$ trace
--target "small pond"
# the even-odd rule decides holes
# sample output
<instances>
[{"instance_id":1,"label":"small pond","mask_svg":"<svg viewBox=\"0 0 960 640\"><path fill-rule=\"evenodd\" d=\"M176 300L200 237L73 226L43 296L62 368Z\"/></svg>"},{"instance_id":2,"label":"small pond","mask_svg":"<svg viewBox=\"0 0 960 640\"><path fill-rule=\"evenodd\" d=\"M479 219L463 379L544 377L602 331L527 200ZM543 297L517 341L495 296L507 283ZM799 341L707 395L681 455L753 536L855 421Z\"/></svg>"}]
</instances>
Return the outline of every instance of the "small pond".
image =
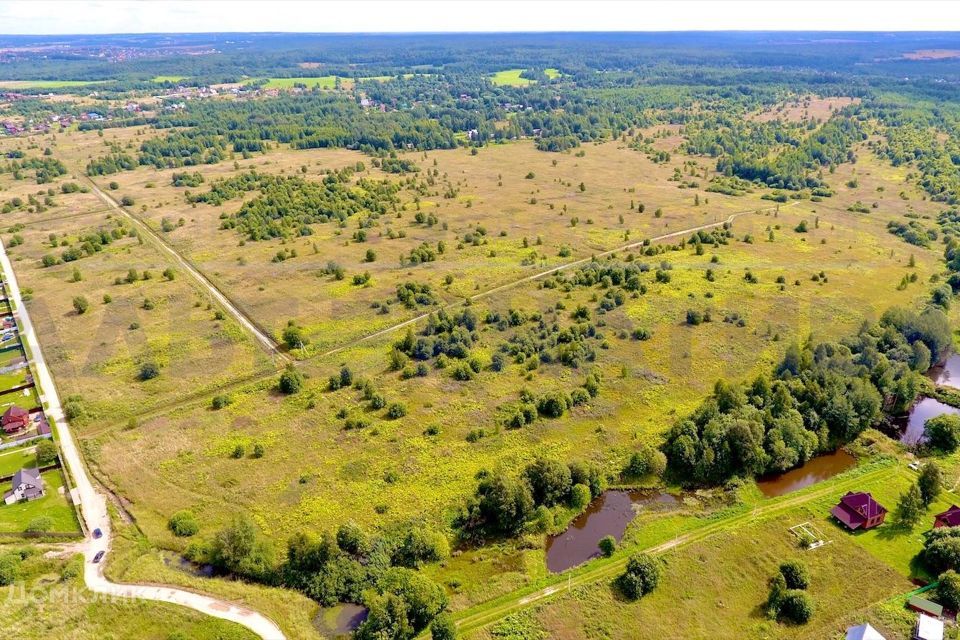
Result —
<instances>
[{"instance_id":1,"label":"small pond","mask_svg":"<svg viewBox=\"0 0 960 640\"><path fill-rule=\"evenodd\" d=\"M552 572L560 572L581 564L600 555L597 543L608 534L620 541L629 524L640 510L647 508L665 509L678 505L682 498L667 493L635 490L608 490L591 502L586 511L578 516L563 533L548 538L546 549L547 567Z\"/></svg>"},{"instance_id":2,"label":"small pond","mask_svg":"<svg viewBox=\"0 0 960 640\"><path fill-rule=\"evenodd\" d=\"M313 621L314 627L326 637L335 637L348 636L360 626L367 618L369 611L362 605L350 603L346 603L330 607L321 608Z\"/></svg>"},{"instance_id":3,"label":"small pond","mask_svg":"<svg viewBox=\"0 0 960 640\"><path fill-rule=\"evenodd\" d=\"M856 459L841 448L834 452L814 457L801 466L792 470L758 479L757 484L761 492L768 497L775 497L796 491L834 476L856 465Z\"/></svg>"},{"instance_id":4,"label":"small pond","mask_svg":"<svg viewBox=\"0 0 960 640\"><path fill-rule=\"evenodd\" d=\"M931 398L923 398L912 408L908 416L898 419L895 423L903 430L899 441L908 445L916 445L922 441L924 433L924 426L926 421L943 414L960 414L960 409L950 406ZM955 380L960 381L960 377Z\"/></svg>"},{"instance_id":5,"label":"small pond","mask_svg":"<svg viewBox=\"0 0 960 640\"><path fill-rule=\"evenodd\" d=\"M928 375L936 384L953 388L960 389L960 354L952 354L941 364L933 367L928 371Z\"/></svg>"}]
</instances>

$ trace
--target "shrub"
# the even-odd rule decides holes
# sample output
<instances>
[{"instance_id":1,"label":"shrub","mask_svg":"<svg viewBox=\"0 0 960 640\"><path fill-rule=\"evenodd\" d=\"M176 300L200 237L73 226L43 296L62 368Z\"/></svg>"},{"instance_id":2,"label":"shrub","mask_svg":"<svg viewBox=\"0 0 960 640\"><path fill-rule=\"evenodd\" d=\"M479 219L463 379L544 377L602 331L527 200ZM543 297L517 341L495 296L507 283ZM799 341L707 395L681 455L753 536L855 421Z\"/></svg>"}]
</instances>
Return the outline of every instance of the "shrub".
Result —
<instances>
[{"instance_id":1,"label":"shrub","mask_svg":"<svg viewBox=\"0 0 960 640\"><path fill-rule=\"evenodd\" d=\"M585 509L590 502L592 497L589 487L583 484L577 484L572 487L570 501L571 505L574 509L581 510Z\"/></svg>"},{"instance_id":2,"label":"shrub","mask_svg":"<svg viewBox=\"0 0 960 640\"><path fill-rule=\"evenodd\" d=\"M807 623L813 615L814 611L814 606L812 598L805 592L801 590L788 590L780 599L779 605L778 618L798 625Z\"/></svg>"},{"instance_id":3,"label":"shrub","mask_svg":"<svg viewBox=\"0 0 960 640\"><path fill-rule=\"evenodd\" d=\"M581 387L579 387L572 390L570 396L571 402L573 406L580 406L589 403L590 395L587 390Z\"/></svg>"},{"instance_id":4,"label":"shrub","mask_svg":"<svg viewBox=\"0 0 960 640\"><path fill-rule=\"evenodd\" d=\"M283 393L289 395L298 393L302 388L304 381L303 375L291 365L288 365L287 369L282 373L279 379L278 386L279 390Z\"/></svg>"},{"instance_id":5,"label":"shrub","mask_svg":"<svg viewBox=\"0 0 960 640\"><path fill-rule=\"evenodd\" d=\"M560 418L564 413L572 404L572 399L567 394L560 391L553 391L546 393L538 398L536 403L538 412L545 417L554 418Z\"/></svg>"},{"instance_id":6,"label":"shrub","mask_svg":"<svg viewBox=\"0 0 960 640\"><path fill-rule=\"evenodd\" d=\"M30 520L24 529L24 533L31 535L41 535L48 532L53 529L54 523L53 519L48 516L39 516Z\"/></svg>"},{"instance_id":7,"label":"shrub","mask_svg":"<svg viewBox=\"0 0 960 640\"><path fill-rule=\"evenodd\" d=\"M611 557L616 550L617 546L616 540L612 535L608 535L599 540L598 546L601 553L604 557Z\"/></svg>"},{"instance_id":8,"label":"shrub","mask_svg":"<svg viewBox=\"0 0 960 640\"><path fill-rule=\"evenodd\" d=\"M354 555L359 555L365 552L367 545L366 537L362 529L356 524L352 522L347 522L340 525L337 531L336 536L337 546L344 552Z\"/></svg>"},{"instance_id":9,"label":"shrub","mask_svg":"<svg viewBox=\"0 0 960 640\"><path fill-rule=\"evenodd\" d=\"M153 379L159 376L160 372L159 367L155 362L147 362L141 363L138 375L138 380L145 381Z\"/></svg>"},{"instance_id":10,"label":"shrub","mask_svg":"<svg viewBox=\"0 0 960 640\"><path fill-rule=\"evenodd\" d=\"M784 578L786 584L789 589L806 589L809 585L809 573L807 568L802 562L795 560L791 560L782 563L779 568L781 574Z\"/></svg>"},{"instance_id":11,"label":"shrub","mask_svg":"<svg viewBox=\"0 0 960 640\"><path fill-rule=\"evenodd\" d=\"M389 419L398 419L407 415L407 409L404 404L395 402L396 403L391 403L387 409L387 414L386 414Z\"/></svg>"},{"instance_id":12,"label":"shrub","mask_svg":"<svg viewBox=\"0 0 960 640\"><path fill-rule=\"evenodd\" d=\"M18 578L20 574L20 557L11 553L0 558L0 586L7 586L13 584Z\"/></svg>"},{"instance_id":13,"label":"shrub","mask_svg":"<svg viewBox=\"0 0 960 640\"><path fill-rule=\"evenodd\" d=\"M645 553L641 553L630 558L627 563L625 572L618 579L618 585L622 593L629 599L636 600L653 591L658 586L660 575L660 566L657 560Z\"/></svg>"},{"instance_id":14,"label":"shrub","mask_svg":"<svg viewBox=\"0 0 960 640\"><path fill-rule=\"evenodd\" d=\"M83 296L75 296L72 301L73 307L78 315L82 315L87 311L89 307L89 303L87 299Z\"/></svg>"},{"instance_id":15,"label":"shrub","mask_svg":"<svg viewBox=\"0 0 960 640\"><path fill-rule=\"evenodd\" d=\"M57 457L57 449L55 444L50 440L44 438L36 447L35 453L38 466L45 466L54 463Z\"/></svg>"},{"instance_id":16,"label":"shrub","mask_svg":"<svg viewBox=\"0 0 960 640\"><path fill-rule=\"evenodd\" d=\"M430 626L431 640L455 640L457 636L456 626L451 615L446 612L442 612L434 618Z\"/></svg>"},{"instance_id":17,"label":"shrub","mask_svg":"<svg viewBox=\"0 0 960 640\"><path fill-rule=\"evenodd\" d=\"M237 443L231 453L231 457L235 459L240 459L244 457L245 453L245 448L243 444Z\"/></svg>"},{"instance_id":18,"label":"shrub","mask_svg":"<svg viewBox=\"0 0 960 640\"><path fill-rule=\"evenodd\" d=\"M182 510L173 514L168 521L168 527L175 536L182 537L189 537L195 535L199 530L199 525L193 513L188 510Z\"/></svg>"},{"instance_id":19,"label":"shrub","mask_svg":"<svg viewBox=\"0 0 960 640\"><path fill-rule=\"evenodd\" d=\"M212 400L212 409L217 410L224 408L232 403L232 398L227 395L220 394L215 396Z\"/></svg>"}]
</instances>

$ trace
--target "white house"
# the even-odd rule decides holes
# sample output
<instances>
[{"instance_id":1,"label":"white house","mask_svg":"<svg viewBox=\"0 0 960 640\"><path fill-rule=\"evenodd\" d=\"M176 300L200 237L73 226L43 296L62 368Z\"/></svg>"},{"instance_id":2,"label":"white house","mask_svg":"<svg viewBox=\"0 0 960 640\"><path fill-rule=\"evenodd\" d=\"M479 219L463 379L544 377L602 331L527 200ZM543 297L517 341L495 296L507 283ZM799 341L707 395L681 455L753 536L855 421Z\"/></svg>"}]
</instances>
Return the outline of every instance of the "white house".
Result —
<instances>
[{"instance_id":1,"label":"white house","mask_svg":"<svg viewBox=\"0 0 960 640\"><path fill-rule=\"evenodd\" d=\"M943 640L944 636L944 622L926 614L920 614L915 629L913 640Z\"/></svg>"},{"instance_id":2,"label":"white house","mask_svg":"<svg viewBox=\"0 0 960 640\"><path fill-rule=\"evenodd\" d=\"M846 632L846 640L887 640L879 632L868 623L850 627Z\"/></svg>"},{"instance_id":3,"label":"white house","mask_svg":"<svg viewBox=\"0 0 960 640\"><path fill-rule=\"evenodd\" d=\"M12 479L12 489L4 494L4 502L8 505L13 504L22 500L33 500L44 496L44 487L42 478L39 469L36 468L32 469L22 469L15 474Z\"/></svg>"}]
</instances>

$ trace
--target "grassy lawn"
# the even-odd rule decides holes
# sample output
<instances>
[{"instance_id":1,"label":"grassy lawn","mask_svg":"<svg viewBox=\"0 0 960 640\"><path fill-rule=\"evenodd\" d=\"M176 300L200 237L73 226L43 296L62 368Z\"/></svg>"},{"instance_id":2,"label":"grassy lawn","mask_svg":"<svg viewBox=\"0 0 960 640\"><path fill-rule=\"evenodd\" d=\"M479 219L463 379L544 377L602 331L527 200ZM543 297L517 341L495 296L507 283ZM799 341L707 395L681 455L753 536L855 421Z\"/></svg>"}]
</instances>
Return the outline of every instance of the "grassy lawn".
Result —
<instances>
[{"instance_id":1,"label":"grassy lawn","mask_svg":"<svg viewBox=\"0 0 960 640\"><path fill-rule=\"evenodd\" d=\"M240 626L179 606L140 600L103 598L85 589L83 582L83 558L78 555L71 558L45 557L39 549L26 547L30 555L19 564L19 577L0 611L0 626L9 637L29 638L58 637L74 640L118 640L132 638L140 640L168 640L172 637L182 637L194 640L254 640L256 636ZM0 555L19 551L25 547L0 546Z\"/></svg>"},{"instance_id":2,"label":"grassy lawn","mask_svg":"<svg viewBox=\"0 0 960 640\"><path fill-rule=\"evenodd\" d=\"M5 373L0 373L0 391L14 388L26 383L29 372L28 367L24 367L13 371Z\"/></svg>"},{"instance_id":3,"label":"grassy lawn","mask_svg":"<svg viewBox=\"0 0 960 640\"><path fill-rule=\"evenodd\" d=\"M337 76L331 75L326 76L304 77L276 78L270 78L262 87L266 89L291 89L298 85L304 85L309 89L317 88L331 90L336 88ZM342 88L350 88L353 83L353 79L349 78L340 78Z\"/></svg>"},{"instance_id":4,"label":"grassy lawn","mask_svg":"<svg viewBox=\"0 0 960 640\"><path fill-rule=\"evenodd\" d=\"M25 447L21 447L0 451L0 477L14 474L22 468L28 468L37 466L36 456L34 455L35 447L35 443L32 443ZM4 492L10 489L9 483L5 483L2 487Z\"/></svg>"},{"instance_id":5,"label":"grassy lawn","mask_svg":"<svg viewBox=\"0 0 960 640\"><path fill-rule=\"evenodd\" d=\"M508 69L497 72L490 77L492 84L500 86L528 86L536 81L520 77L520 75L525 69ZM543 73L551 80L560 76L561 74L558 69L552 68L546 68Z\"/></svg>"},{"instance_id":6,"label":"grassy lawn","mask_svg":"<svg viewBox=\"0 0 960 640\"><path fill-rule=\"evenodd\" d=\"M0 412L5 411L9 406L14 405L30 410L40 405L39 396L35 386L18 391L10 392L0 392Z\"/></svg>"},{"instance_id":7,"label":"grassy lawn","mask_svg":"<svg viewBox=\"0 0 960 640\"><path fill-rule=\"evenodd\" d=\"M528 86L534 82L525 78L521 78L520 75L525 69L508 69L497 72L490 77L491 81L494 85L511 86Z\"/></svg>"},{"instance_id":8,"label":"grassy lawn","mask_svg":"<svg viewBox=\"0 0 960 640\"><path fill-rule=\"evenodd\" d=\"M190 76L174 75L159 75L152 78L151 82L161 83L166 82L178 82L188 78Z\"/></svg>"},{"instance_id":9,"label":"grassy lawn","mask_svg":"<svg viewBox=\"0 0 960 640\"><path fill-rule=\"evenodd\" d=\"M43 516L50 517L53 521L52 532L80 533L80 529L75 511L72 505L68 503L66 496L60 494L59 490L64 486L60 470L55 469L42 474L45 486L45 496L36 500L8 505L0 505L0 532L21 532L35 518Z\"/></svg>"}]
</instances>

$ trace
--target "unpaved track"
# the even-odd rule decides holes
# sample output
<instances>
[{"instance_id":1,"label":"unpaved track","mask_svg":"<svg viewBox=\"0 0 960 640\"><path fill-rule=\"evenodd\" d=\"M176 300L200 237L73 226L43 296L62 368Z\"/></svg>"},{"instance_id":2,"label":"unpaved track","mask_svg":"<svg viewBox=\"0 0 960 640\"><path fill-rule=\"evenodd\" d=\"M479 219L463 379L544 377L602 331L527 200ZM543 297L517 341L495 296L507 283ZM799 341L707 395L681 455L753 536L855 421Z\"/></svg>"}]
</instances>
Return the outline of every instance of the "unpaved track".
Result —
<instances>
[{"instance_id":1,"label":"unpaved track","mask_svg":"<svg viewBox=\"0 0 960 640\"><path fill-rule=\"evenodd\" d=\"M120 213L133 222L137 229L145 233L150 241L163 252L170 256L222 306L248 331L256 338L269 353L285 360L290 360L288 356L279 349L279 345L266 331L262 329L243 311L236 305L204 274L172 247L144 221L124 207L111 196L100 189L93 180L87 178L88 182L96 195L112 209Z\"/></svg>"},{"instance_id":2,"label":"unpaved track","mask_svg":"<svg viewBox=\"0 0 960 640\"><path fill-rule=\"evenodd\" d=\"M96 490L87 473L68 423L65 418L54 382L46 364L27 310L22 301L15 274L4 247L0 243L0 259L9 298L14 302L21 336L30 351L40 393L40 398L48 416L56 422L58 439L63 460L73 480L80 499L80 512L89 533L98 528L104 533L98 540L89 534L77 547L84 555L84 577L87 587L94 592L121 598L134 598L159 601L184 606L212 616L237 623L249 629L265 640L285 640L285 636L274 622L251 609L209 596L170 587L150 585L132 585L112 583L102 573L110 548L111 526L106 497ZM93 563L92 559L100 550L106 554L101 563Z\"/></svg>"},{"instance_id":3,"label":"unpaved track","mask_svg":"<svg viewBox=\"0 0 960 640\"><path fill-rule=\"evenodd\" d=\"M737 217L752 213L780 210L780 207L770 207L765 209L751 209L733 213L724 220L700 225L629 243L594 254L587 258L583 258L523 277L470 296L472 300L488 297L495 294L558 272L588 263L595 259L604 258L613 254L643 246L647 242L656 242L671 239L700 231L719 227L733 222ZM359 338L329 350L319 353L315 357L323 357L333 355L363 342L383 336L425 319L437 310L433 310ZM459 301L445 305L443 309L450 309L463 303ZM798 203L793 202L784 207L792 206Z\"/></svg>"}]
</instances>

